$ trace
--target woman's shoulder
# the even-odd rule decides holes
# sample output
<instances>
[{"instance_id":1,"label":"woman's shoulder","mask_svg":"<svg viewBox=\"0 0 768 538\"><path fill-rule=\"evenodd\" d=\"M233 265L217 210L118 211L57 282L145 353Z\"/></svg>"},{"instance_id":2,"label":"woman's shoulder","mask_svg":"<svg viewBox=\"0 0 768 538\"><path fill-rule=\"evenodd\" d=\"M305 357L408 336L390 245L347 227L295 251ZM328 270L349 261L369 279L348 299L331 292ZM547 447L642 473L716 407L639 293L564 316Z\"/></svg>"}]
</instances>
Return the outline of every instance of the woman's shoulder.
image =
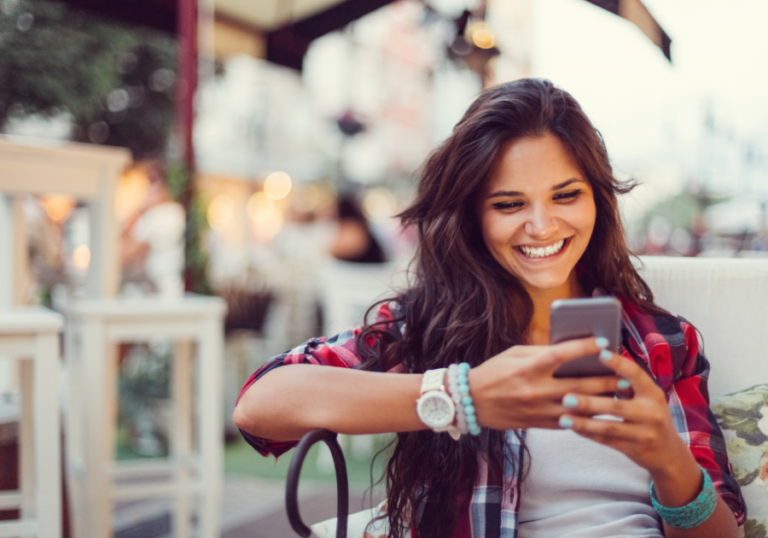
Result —
<instances>
[{"instance_id":1,"label":"woman's shoulder","mask_svg":"<svg viewBox=\"0 0 768 538\"><path fill-rule=\"evenodd\" d=\"M667 340L675 341L686 334L690 330L695 330L692 324L685 318L669 311L654 303L646 305L641 305L619 296L622 306L624 323L632 323L641 335L660 336Z\"/></svg>"},{"instance_id":2,"label":"woman's shoulder","mask_svg":"<svg viewBox=\"0 0 768 538\"><path fill-rule=\"evenodd\" d=\"M685 318L668 311L653 303L650 307L643 307L622 298L623 315L622 316L623 338L625 345L646 362L661 383L660 377L670 376L670 382L678 378L681 373L690 369L690 362L699 360L701 350L696 328Z\"/></svg>"}]
</instances>

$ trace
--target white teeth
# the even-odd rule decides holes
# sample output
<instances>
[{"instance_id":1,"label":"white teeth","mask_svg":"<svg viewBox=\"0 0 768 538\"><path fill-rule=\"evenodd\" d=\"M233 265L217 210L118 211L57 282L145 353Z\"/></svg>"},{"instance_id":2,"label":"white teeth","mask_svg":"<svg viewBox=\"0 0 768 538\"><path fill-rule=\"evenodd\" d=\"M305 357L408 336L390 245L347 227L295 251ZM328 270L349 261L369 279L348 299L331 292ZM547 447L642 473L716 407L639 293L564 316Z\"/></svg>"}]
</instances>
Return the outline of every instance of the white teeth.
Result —
<instances>
[{"instance_id":1,"label":"white teeth","mask_svg":"<svg viewBox=\"0 0 768 538\"><path fill-rule=\"evenodd\" d=\"M562 240L554 244L544 248L535 248L524 246L520 246L521 251L525 254L526 257L532 258L536 258L547 257L555 254L559 252L563 246L566 240Z\"/></svg>"}]
</instances>

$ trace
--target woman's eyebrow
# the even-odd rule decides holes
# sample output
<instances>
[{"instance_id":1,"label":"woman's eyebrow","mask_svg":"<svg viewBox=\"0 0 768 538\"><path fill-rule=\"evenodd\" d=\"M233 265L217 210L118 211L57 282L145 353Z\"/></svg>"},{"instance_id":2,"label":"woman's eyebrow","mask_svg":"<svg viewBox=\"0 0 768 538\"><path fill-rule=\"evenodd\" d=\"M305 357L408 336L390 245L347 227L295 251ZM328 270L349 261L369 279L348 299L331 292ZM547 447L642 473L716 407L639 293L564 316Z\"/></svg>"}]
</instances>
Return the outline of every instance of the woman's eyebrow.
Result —
<instances>
[{"instance_id":1,"label":"woman's eyebrow","mask_svg":"<svg viewBox=\"0 0 768 538\"><path fill-rule=\"evenodd\" d=\"M518 191L505 191L497 191L488 195L485 199L489 199L497 197L506 197L523 196L523 193ZM552 191L556 191L566 187L574 183L579 182L587 182L583 179L579 178L572 178L552 187Z\"/></svg>"},{"instance_id":2,"label":"woman's eyebrow","mask_svg":"<svg viewBox=\"0 0 768 538\"><path fill-rule=\"evenodd\" d=\"M555 191L564 188L573 183L580 182L587 182L583 179L579 178L572 178L564 182L556 185L552 187L552 190Z\"/></svg>"}]
</instances>

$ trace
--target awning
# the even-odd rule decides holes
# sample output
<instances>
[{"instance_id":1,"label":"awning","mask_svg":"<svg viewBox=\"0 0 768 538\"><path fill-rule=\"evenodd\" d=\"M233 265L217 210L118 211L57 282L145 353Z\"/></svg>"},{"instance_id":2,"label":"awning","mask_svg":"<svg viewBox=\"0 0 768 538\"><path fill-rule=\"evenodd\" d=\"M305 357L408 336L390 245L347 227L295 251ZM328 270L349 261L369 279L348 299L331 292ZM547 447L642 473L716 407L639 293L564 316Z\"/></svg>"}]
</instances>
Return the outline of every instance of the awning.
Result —
<instances>
[{"instance_id":1,"label":"awning","mask_svg":"<svg viewBox=\"0 0 768 538\"><path fill-rule=\"evenodd\" d=\"M666 58L671 62L671 39L640 0L586 0L589 2L629 21L636 25L655 45L659 47Z\"/></svg>"},{"instance_id":2,"label":"awning","mask_svg":"<svg viewBox=\"0 0 768 538\"><path fill-rule=\"evenodd\" d=\"M217 21L263 41L263 56L269 61L301 71L303 58L312 41L330 32L344 28L348 24L392 2L390 0L214 0L215 11L214 16ZM178 33L178 17L180 0L134 0L127 2L96 0L60 0L69 4L107 17L172 33Z\"/></svg>"}]
</instances>

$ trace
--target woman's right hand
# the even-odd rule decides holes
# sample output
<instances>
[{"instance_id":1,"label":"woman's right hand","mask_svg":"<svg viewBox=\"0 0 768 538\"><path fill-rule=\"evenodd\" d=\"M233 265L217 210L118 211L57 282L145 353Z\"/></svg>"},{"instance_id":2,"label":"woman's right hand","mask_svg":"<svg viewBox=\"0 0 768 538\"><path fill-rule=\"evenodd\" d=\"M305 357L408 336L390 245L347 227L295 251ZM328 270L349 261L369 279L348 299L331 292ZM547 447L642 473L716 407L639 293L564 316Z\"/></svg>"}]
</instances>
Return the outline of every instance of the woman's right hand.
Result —
<instances>
[{"instance_id":1,"label":"woman's right hand","mask_svg":"<svg viewBox=\"0 0 768 538\"><path fill-rule=\"evenodd\" d=\"M468 376L470 391L478 422L481 426L502 430L536 427L540 428L559 429L558 418L568 411L562 404L563 397L569 393L594 395L617 392L619 377L613 376L578 378L555 378L553 374L561 364L580 357L598 352L602 349L596 343L595 338L584 338L547 346L514 346L493 357L482 364L470 370Z\"/></svg>"}]
</instances>

